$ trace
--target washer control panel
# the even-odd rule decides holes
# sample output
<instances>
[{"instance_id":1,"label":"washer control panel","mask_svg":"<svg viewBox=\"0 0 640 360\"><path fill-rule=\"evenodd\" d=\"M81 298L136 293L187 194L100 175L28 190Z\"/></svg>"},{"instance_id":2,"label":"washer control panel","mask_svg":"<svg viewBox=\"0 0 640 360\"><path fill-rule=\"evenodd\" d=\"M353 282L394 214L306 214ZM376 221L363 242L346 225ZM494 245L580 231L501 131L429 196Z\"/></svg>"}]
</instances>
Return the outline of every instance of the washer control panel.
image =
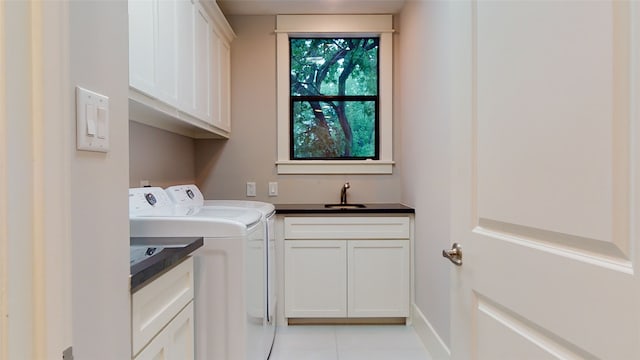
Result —
<instances>
[{"instance_id":1,"label":"washer control panel","mask_svg":"<svg viewBox=\"0 0 640 360\"><path fill-rule=\"evenodd\" d=\"M201 192L197 186L193 184L188 184L186 185L181 185L173 186L166 188L166 192L171 199L176 205L187 206L204 206L204 198Z\"/></svg>"},{"instance_id":2,"label":"washer control panel","mask_svg":"<svg viewBox=\"0 0 640 360\"><path fill-rule=\"evenodd\" d=\"M158 209L163 208L172 207L173 205L171 200L162 188L158 187L145 187L141 188L129 188L129 214L132 215L141 214Z\"/></svg>"}]
</instances>

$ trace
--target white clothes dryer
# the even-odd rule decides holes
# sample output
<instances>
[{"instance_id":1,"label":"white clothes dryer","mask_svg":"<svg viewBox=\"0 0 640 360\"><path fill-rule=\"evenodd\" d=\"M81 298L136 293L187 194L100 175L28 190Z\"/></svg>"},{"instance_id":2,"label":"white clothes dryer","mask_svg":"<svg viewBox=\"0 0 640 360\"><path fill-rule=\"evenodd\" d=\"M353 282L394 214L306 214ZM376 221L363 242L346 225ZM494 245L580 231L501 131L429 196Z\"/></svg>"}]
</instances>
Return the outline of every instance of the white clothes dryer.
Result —
<instances>
[{"instance_id":1,"label":"white clothes dryer","mask_svg":"<svg viewBox=\"0 0 640 360\"><path fill-rule=\"evenodd\" d=\"M205 209L212 209L222 207L231 207L245 209L254 209L260 212L264 231L264 251L262 255L264 260L260 262L265 265L265 284L264 293L262 297L262 310L264 318L263 329L262 346L264 349L262 359L266 360L269 356L275 337L276 324L277 292L276 261L275 256L276 252L275 245L275 208L273 204L264 202L241 200L205 200L203 195L197 186L193 184L187 184L169 187L165 190L174 203L183 206L193 207L194 206L201 206Z\"/></svg>"},{"instance_id":2,"label":"white clothes dryer","mask_svg":"<svg viewBox=\"0 0 640 360\"><path fill-rule=\"evenodd\" d=\"M204 237L204 245L194 253L195 277L195 321L195 358L199 360L230 360L261 359L263 352L263 316L253 303L251 299L260 298L264 288L265 266L261 256L254 256L254 248L263 248L264 240L261 214L258 210L227 207L206 208L200 207L176 206L162 188L151 188L134 188L129 190L130 226L131 237L153 237L155 242L162 242L165 238L167 243L154 245L171 246L171 238L190 236Z\"/></svg>"}]
</instances>

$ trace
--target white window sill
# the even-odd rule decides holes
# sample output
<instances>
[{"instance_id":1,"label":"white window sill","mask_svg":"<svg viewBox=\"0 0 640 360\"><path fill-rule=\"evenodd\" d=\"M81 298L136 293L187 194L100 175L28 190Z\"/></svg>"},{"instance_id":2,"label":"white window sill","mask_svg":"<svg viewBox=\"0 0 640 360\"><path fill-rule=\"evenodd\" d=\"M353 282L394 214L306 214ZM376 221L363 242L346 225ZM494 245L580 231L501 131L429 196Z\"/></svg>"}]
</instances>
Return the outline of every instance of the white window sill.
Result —
<instances>
[{"instance_id":1,"label":"white window sill","mask_svg":"<svg viewBox=\"0 0 640 360\"><path fill-rule=\"evenodd\" d=\"M293 161L290 160L286 161L280 161L276 162L277 170L278 174L392 174L394 162L381 160L331 160Z\"/></svg>"}]
</instances>

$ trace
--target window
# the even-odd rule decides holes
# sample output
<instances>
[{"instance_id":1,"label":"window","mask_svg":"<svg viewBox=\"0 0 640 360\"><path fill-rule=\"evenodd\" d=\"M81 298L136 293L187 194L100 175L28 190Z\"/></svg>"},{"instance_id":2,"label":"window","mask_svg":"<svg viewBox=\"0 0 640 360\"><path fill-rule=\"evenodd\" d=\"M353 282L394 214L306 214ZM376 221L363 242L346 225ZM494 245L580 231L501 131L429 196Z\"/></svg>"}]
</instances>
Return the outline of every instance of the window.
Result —
<instances>
[{"instance_id":1,"label":"window","mask_svg":"<svg viewBox=\"0 0 640 360\"><path fill-rule=\"evenodd\" d=\"M379 159L378 132L378 55L379 41L378 37L356 38L290 38L290 94L291 98L290 117L290 158L295 160L306 159Z\"/></svg>"},{"instance_id":2,"label":"window","mask_svg":"<svg viewBox=\"0 0 640 360\"><path fill-rule=\"evenodd\" d=\"M282 15L277 17L278 135L278 174L374 173L379 174L392 173L392 15Z\"/></svg>"}]
</instances>

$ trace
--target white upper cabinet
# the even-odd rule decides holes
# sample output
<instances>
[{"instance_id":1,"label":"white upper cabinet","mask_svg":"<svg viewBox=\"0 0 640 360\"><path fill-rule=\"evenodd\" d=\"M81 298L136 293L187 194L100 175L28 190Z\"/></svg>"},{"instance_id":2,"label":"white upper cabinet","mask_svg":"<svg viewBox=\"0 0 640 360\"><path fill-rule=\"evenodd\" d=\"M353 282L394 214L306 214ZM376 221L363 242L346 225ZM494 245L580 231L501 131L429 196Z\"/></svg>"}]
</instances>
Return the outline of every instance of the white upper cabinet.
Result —
<instances>
[{"instance_id":1,"label":"white upper cabinet","mask_svg":"<svg viewBox=\"0 0 640 360\"><path fill-rule=\"evenodd\" d=\"M194 97L194 88L193 84L194 80L195 40L194 18L195 6L190 1L184 0L175 0L178 4L178 10L177 14L178 20L176 27L172 29L178 40L178 44L176 53L178 58L178 65L174 71L177 75L178 79L176 86L178 94L178 99L176 104L179 110L192 114L194 113L193 99ZM169 54L162 54L168 57ZM161 76L166 76L162 73Z\"/></svg>"},{"instance_id":2,"label":"white upper cabinet","mask_svg":"<svg viewBox=\"0 0 640 360\"><path fill-rule=\"evenodd\" d=\"M228 138L230 134L229 90L230 68L230 43L235 35L215 3L202 4L196 1L184 0L134 0L129 2L130 120L196 138Z\"/></svg>"},{"instance_id":3,"label":"white upper cabinet","mask_svg":"<svg viewBox=\"0 0 640 360\"><path fill-rule=\"evenodd\" d=\"M213 100L211 92L211 77L212 67L216 64L212 62L211 50L212 26L211 21L202 7L198 3L195 8L194 17L195 45L194 74L198 74L194 78L193 87L194 91L193 104L195 115L211 124L211 108Z\"/></svg>"},{"instance_id":4,"label":"white upper cabinet","mask_svg":"<svg viewBox=\"0 0 640 360\"><path fill-rule=\"evenodd\" d=\"M155 15L159 4L158 2L144 1L130 1L128 5L129 17L129 78L130 86L136 88L138 91L149 94L154 92L157 87L156 74L159 73L156 62L156 50L158 47L156 33L158 19Z\"/></svg>"},{"instance_id":5,"label":"white upper cabinet","mask_svg":"<svg viewBox=\"0 0 640 360\"><path fill-rule=\"evenodd\" d=\"M215 64L212 70L212 82L216 86L212 89L213 95L213 104L212 121L213 125L227 131L231 131L230 114L230 76L231 72L230 59L230 44L224 38L214 31L212 38L212 57L216 59Z\"/></svg>"},{"instance_id":6,"label":"white upper cabinet","mask_svg":"<svg viewBox=\"0 0 640 360\"><path fill-rule=\"evenodd\" d=\"M177 74L175 70L179 66L177 52L178 41L177 34L173 29L179 25L180 19L175 15L178 14L180 2L174 1L159 1L157 4L157 19L156 24L157 32L157 36L154 42L157 46L157 50L154 54L154 60L157 65L155 76L156 80L154 89L158 99L172 105L176 104L178 95L177 86ZM144 58L145 54L142 54L143 61L150 61Z\"/></svg>"}]
</instances>

